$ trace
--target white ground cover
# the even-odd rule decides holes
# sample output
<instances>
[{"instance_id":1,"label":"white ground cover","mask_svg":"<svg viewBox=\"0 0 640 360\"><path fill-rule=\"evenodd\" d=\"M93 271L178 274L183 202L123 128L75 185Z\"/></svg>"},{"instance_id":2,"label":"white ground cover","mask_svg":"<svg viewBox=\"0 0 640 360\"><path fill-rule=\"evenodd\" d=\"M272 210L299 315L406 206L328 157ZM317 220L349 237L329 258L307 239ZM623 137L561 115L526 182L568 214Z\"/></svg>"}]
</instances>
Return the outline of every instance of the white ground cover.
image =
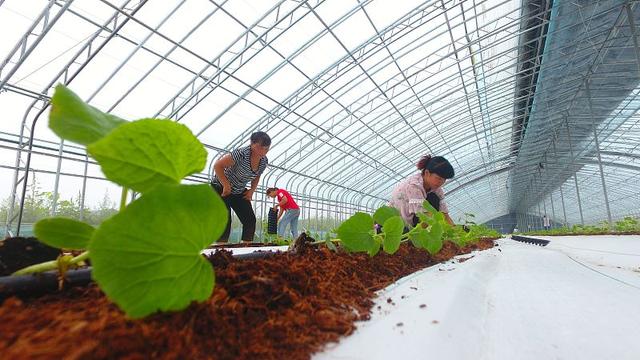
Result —
<instances>
[{"instance_id":1,"label":"white ground cover","mask_svg":"<svg viewBox=\"0 0 640 360\"><path fill-rule=\"evenodd\" d=\"M360 322L355 333L314 356L314 360L335 359L528 359L534 360L547 359L640 359L640 236L573 236L569 237L539 237L552 241L547 247L526 244L507 239L499 240L496 248L457 257L452 261L417 272L398 281L380 292L370 321ZM458 260L474 255L464 263Z\"/></svg>"},{"instance_id":2,"label":"white ground cover","mask_svg":"<svg viewBox=\"0 0 640 360\"><path fill-rule=\"evenodd\" d=\"M252 252L259 251L271 252L272 251L276 252L279 251L283 251L283 252L288 250L288 246L266 246L262 247L250 247L228 248L223 248L229 251L236 255L252 253ZM201 253L205 255L211 255L219 249L204 249Z\"/></svg>"}]
</instances>

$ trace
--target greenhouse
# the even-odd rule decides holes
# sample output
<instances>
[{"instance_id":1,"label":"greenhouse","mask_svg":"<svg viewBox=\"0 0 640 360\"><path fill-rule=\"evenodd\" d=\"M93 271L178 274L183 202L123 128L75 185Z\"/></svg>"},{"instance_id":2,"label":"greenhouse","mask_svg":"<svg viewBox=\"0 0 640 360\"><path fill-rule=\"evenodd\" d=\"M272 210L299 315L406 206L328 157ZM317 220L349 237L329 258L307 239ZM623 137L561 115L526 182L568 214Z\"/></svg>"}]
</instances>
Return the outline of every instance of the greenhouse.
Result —
<instances>
[{"instance_id":1,"label":"greenhouse","mask_svg":"<svg viewBox=\"0 0 640 360\"><path fill-rule=\"evenodd\" d=\"M284 0L262 1L238 0L0 0L0 105L4 115L0 125L0 219L5 240L0 241L0 351L9 358L378 359L450 358L455 359L639 359L640 289L640 2L633 0Z\"/></svg>"}]
</instances>

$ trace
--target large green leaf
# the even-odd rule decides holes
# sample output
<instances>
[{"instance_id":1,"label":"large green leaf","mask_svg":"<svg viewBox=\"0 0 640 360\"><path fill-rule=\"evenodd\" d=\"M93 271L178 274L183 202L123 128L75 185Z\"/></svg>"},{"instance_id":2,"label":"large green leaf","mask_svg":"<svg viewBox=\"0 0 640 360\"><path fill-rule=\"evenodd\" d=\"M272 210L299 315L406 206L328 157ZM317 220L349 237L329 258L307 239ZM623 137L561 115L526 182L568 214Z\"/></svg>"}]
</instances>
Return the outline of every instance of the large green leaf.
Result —
<instances>
[{"instance_id":1,"label":"large green leaf","mask_svg":"<svg viewBox=\"0 0 640 360\"><path fill-rule=\"evenodd\" d=\"M125 210L102 223L94 235L89 246L93 268L93 276L103 291L131 317L138 318L159 311L181 310L194 301L204 301L210 296L214 285L214 276L211 264L199 253L203 248L217 240L224 230L228 221L226 208L221 198L207 185L160 185L155 189L128 205Z\"/></svg>"},{"instance_id":2,"label":"large green leaf","mask_svg":"<svg viewBox=\"0 0 640 360\"><path fill-rule=\"evenodd\" d=\"M427 215L428 214L421 212L419 212L415 214L419 219L421 222L428 223L432 217L433 216Z\"/></svg>"},{"instance_id":3,"label":"large green leaf","mask_svg":"<svg viewBox=\"0 0 640 360\"><path fill-rule=\"evenodd\" d=\"M409 238L414 246L420 248L426 249L426 245L428 241L429 233L427 229L422 228L420 224L417 231L410 233Z\"/></svg>"},{"instance_id":4,"label":"large green leaf","mask_svg":"<svg viewBox=\"0 0 640 360\"><path fill-rule=\"evenodd\" d=\"M394 216L400 216L400 211L395 208L387 206L383 206L376 210L376 211L373 216L374 222L380 224L384 224L386 220Z\"/></svg>"},{"instance_id":5,"label":"large green leaf","mask_svg":"<svg viewBox=\"0 0 640 360\"><path fill-rule=\"evenodd\" d=\"M384 238L383 247L384 251L390 254L394 254L399 248L404 228L404 223L403 219L399 216L394 216L389 218L384 222L383 226Z\"/></svg>"},{"instance_id":6,"label":"large green leaf","mask_svg":"<svg viewBox=\"0 0 640 360\"><path fill-rule=\"evenodd\" d=\"M432 221L432 226L428 229L424 229L419 224L418 230L414 232L410 235L410 239L414 246L425 249L431 254L433 255L440 251L442 244L443 227L442 222Z\"/></svg>"},{"instance_id":7,"label":"large green leaf","mask_svg":"<svg viewBox=\"0 0 640 360\"><path fill-rule=\"evenodd\" d=\"M360 212L356 212L356 213L340 225L337 231L338 236L341 240L343 245L348 249L352 251L369 252L376 244L371 233L373 228L373 218L368 214Z\"/></svg>"},{"instance_id":8,"label":"large green leaf","mask_svg":"<svg viewBox=\"0 0 640 360\"><path fill-rule=\"evenodd\" d=\"M182 178L190 174L201 171L205 165L207 153L203 146L187 127L169 120L144 119L122 125L100 140L88 146L88 151L99 163L107 178L123 186L142 193L149 191L159 184L178 184Z\"/></svg>"},{"instance_id":9,"label":"large green leaf","mask_svg":"<svg viewBox=\"0 0 640 360\"><path fill-rule=\"evenodd\" d=\"M431 217L439 211L434 208L429 202L429 201L426 200L424 201L423 202L423 207L427 213L428 212L431 213Z\"/></svg>"},{"instance_id":10,"label":"large green leaf","mask_svg":"<svg viewBox=\"0 0 640 360\"><path fill-rule=\"evenodd\" d=\"M443 243L442 241L443 227L441 222L434 222L431 226L427 239L426 244L424 244L425 249L431 254L433 255L437 253L441 250Z\"/></svg>"},{"instance_id":11,"label":"large green leaf","mask_svg":"<svg viewBox=\"0 0 640 360\"><path fill-rule=\"evenodd\" d=\"M104 137L114 129L127 122L111 114L104 113L81 100L77 95L63 85L57 85L53 96L51 100L52 107L49 117L49 126L57 135L63 139L85 145L95 142Z\"/></svg>"},{"instance_id":12,"label":"large green leaf","mask_svg":"<svg viewBox=\"0 0 640 360\"><path fill-rule=\"evenodd\" d=\"M370 257L372 257L376 255L380 250L381 246L381 240L379 240L379 238L374 237L374 244L367 252Z\"/></svg>"},{"instance_id":13,"label":"large green leaf","mask_svg":"<svg viewBox=\"0 0 640 360\"><path fill-rule=\"evenodd\" d=\"M423 240L424 234L425 233L429 233L425 230L427 229L422 229L420 224L417 225L420 226L419 230L415 230L417 231L409 234L409 239L414 246L418 248L424 248L423 243L424 240L425 244L427 239Z\"/></svg>"},{"instance_id":14,"label":"large green leaf","mask_svg":"<svg viewBox=\"0 0 640 360\"><path fill-rule=\"evenodd\" d=\"M43 219L34 224L34 233L38 240L50 246L63 249L86 249L89 242L95 230L92 226L82 222L67 218L59 217Z\"/></svg>"}]
</instances>

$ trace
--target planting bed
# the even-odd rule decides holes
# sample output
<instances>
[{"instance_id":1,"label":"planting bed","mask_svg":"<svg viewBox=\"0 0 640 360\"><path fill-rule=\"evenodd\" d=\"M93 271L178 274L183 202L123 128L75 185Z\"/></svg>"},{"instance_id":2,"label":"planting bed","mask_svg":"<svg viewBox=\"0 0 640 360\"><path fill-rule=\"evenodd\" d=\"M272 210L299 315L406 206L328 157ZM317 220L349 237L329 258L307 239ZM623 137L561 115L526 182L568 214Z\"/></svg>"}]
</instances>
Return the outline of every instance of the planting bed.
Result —
<instances>
[{"instance_id":1,"label":"planting bed","mask_svg":"<svg viewBox=\"0 0 640 360\"><path fill-rule=\"evenodd\" d=\"M462 253L494 247L493 240L486 239L462 249L448 241L436 257L405 243L394 256L382 253L373 257L363 254L334 253L323 247L304 247L296 253L278 253L262 259L236 260L226 251L219 251L209 256L216 272L216 288L208 301L192 305L183 312L153 315L143 320L130 320L93 285L86 288L75 288L36 299L24 300L9 297L0 307L0 352L6 359L29 358L104 359L108 358L255 359L306 359L325 345L353 332L355 321L369 319L376 292L404 276Z\"/></svg>"},{"instance_id":2,"label":"planting bed","mask_svg":"<svg viewBox=\"0 0 640 360\"><path fill-rule=\"evenodd\" d=\"M538 360L542 359L619 360L638 360L640 352L640 314L637 310L640 297L640 236L578 236L572 237L543 237L551 242L543 247L505 239L496 241L496 247L439 264L414 273L385 288L374 301L369 320L358 324L354 333L313 356L313 360L358 359L452 359L461 360L498 359Z\"/></svg>"}]
</instances>

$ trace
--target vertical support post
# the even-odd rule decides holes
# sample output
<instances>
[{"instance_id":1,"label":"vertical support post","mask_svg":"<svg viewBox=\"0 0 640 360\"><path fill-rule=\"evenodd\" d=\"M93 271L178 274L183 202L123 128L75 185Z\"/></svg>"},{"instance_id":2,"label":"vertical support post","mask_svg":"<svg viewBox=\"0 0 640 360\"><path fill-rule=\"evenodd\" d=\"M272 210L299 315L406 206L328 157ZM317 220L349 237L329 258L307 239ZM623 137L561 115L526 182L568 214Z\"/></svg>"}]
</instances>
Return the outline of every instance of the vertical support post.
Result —
<instances>
[{"instance_id":1,"label":"vertical support post","mask_svg":"<svg viewBox=\"0 0 640 360\"><path fill-rule=\"evenodd\" d=\"M560 192L560 196L562 208L563 216L563 223L566 228L568 225L565 205L563 191L563 185L561 184L559 188ZM555 161L558 162L558 158L556 150L556 145L557 135L554 130L554 139L552 143L554 156L555 157Z\"/></svg>"},{"instance_id":2,"label":"vertical support post","mask_svg":"<svg viewBox=\"0 0 640 360\"><path fill-rule=\"evenodd\" d=\"M59 185L61 169L61 164L63 155L64 141L65 140L61 140L59 145L57 165L57 169L55 177L52 198L52 205L50 211L50 216L55 216L57 211L57 207L59 194Z\"/></svg>"},{"instance_id":3,"label":"vertical support post","mask_svg":"<svg viewBox=\"0 0 640 360\"><path fill-rule=\"evenodd\" d=\"M267 213L268 203L268 198L266 192L267 186L263 184L263 191L260 195L261 199L260 204L260 213L259 211L260 216L255 216L257 217L257 229L259 226L259 239L261 240L265 238L267 234L267 230L266 232L263 225L264 219L268 218L266 214ZM256 215L259 213L256 210Z\"/></svg>"},{"instance_id":4,"label":"vertical support post","mask_svg":"<svg viewBox=\"0 0 640 360\"><path fill-rule=\"evenodd\" d=\"M324 197L322 200L321 212L320 221L320 225L318 233L320 234L321 236L320 231L324 231L325 225L324 227L325 219L325 211L326 201Z\"/></svg>"},{"instance_id":5,"label":"vertical support post","mask_svg":"<svg viewBox=\"0 0 640 360\"><path fill-rule=\"evenodd\" d=\"M542 215L541 211L540 202L538 202L537 206L538 214L538 218L536 222L536 225L537 229L541 229L543 228Z\"/></svg>"},{"instance_id":6,"label":"vertical support post","mask_svg":"<svg viewBox=\"0 0 640 360\"><path fill-rule=\"evenodd\" d=\"M575 168L574 157L571 138L571 134L570 134L568 121L569 120L565 119L565 123L567 132L567 136L570 152L571 159L572 171L574 171L574 178L577 198L580 218L582 226L584 224L584 219L580 195L579 186L577 178L577 172Z\"/></svg>"},{"instance_id":7,"label":"vertical support post","mask_svg":"<svg viewBox=\"0 0 640 360\"><path fill-rule=\"evenodd\" d=\"M556 219L555 207L554 206L552 194L550 196L550 202L552 213L552 218L555 219ZM551 221L550 224L553 229L554 225L553 227L553 221Z\"/></svg>"},{"instance_id":8,"label":"vertical support post","mask_svg":"<svg viewBox=\"0 0 640 360\"><path fill-rule=\"evenodd\" d=\"M560 188L561 202L563 215L564 223L565 227L568 227L568 222L566 212L565 202L564 199L562 186L562 184Z\"/></svg>"},{"instance_id":9,"label":"vertical support post","mask_svg":"<svg viewBox=\"0 0 640 360\"><path fill-rule=\"evenodd\" d=\"M589 84L589 82L587 79L585 89L587 93L587 98L592 122L594 138L598 163L600 174L603 190L603 194L608 221L610 225L612 222L612 217L609 202L607 189L604 174L601 158L599 141L597 131L597 126L594 118L592 101Z\"/></svg>"}]
</instances>

